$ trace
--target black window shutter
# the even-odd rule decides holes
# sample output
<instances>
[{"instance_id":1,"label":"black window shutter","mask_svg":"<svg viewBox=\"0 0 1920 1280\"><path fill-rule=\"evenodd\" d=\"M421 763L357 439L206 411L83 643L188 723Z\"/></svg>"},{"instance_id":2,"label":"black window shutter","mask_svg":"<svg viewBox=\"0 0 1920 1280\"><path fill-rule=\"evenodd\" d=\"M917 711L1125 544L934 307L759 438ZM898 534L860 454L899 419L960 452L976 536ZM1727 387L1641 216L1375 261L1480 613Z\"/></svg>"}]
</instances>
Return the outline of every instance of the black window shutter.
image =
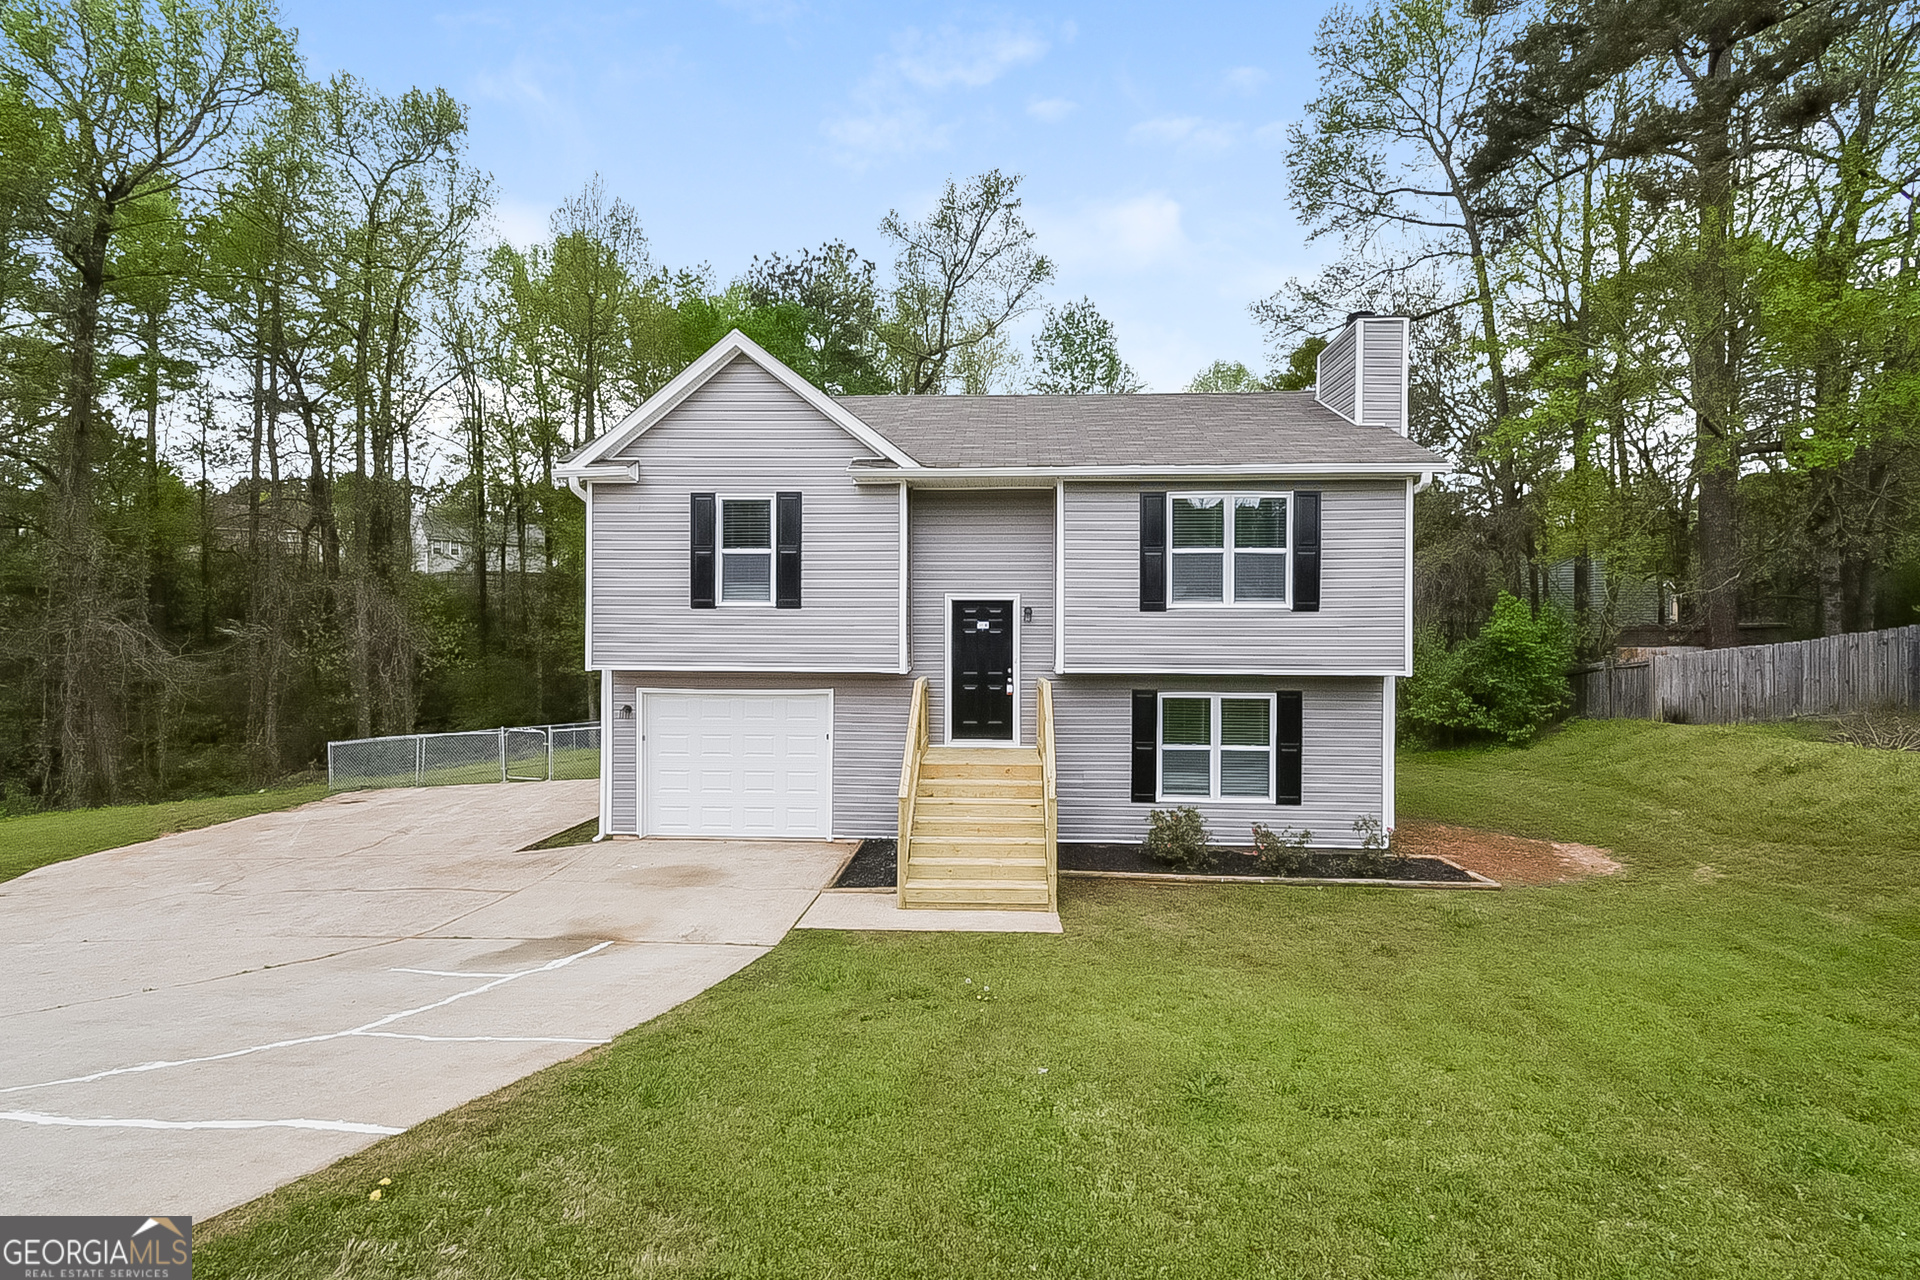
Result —
<instances>
[{"instance_id":1,"label":"black window shutter","mask_svg":"<svg viewBox=\"0 0 1920 1280\"><path fill-rule=\"evenodd\" d=\"M1321 556L1321 493L1317 491L1296 492L1294 496L1294 576L1292 608L1296 611L1317 612L1320 607Z\"/></svg>"},{"instance_id":2,"label":"black window shutter","mask_svg":"<svg viewBox=\"0 0 1920 1280\"><path fill-rule=\"evenodd\" d=\"M1298 805L1302 803L1302 761L1303 727L1302 692L1285 690L1277 692L1277 709L1275 741L1275 799L1279 805Z\"/></svg>"},{"instance_id":3,"label":"black window shutter","mask_svg":"<svg viewBox=\"0 0 1920 1280\"><path fill-rule=\"evenodd\" d=\"M1142 492L1140 499L1140 611L1165 611L1167 604L1167 531L1166 526L1167 494L1163 492Z\"/></svg>"},{"instance_id":4,"label":"black window shutter","mask_svg":"<svg viewBox=\"0 0 1920 1280\"><path fill-rule=\"evenodd\" d=\"M691 497L690 529L691 563L691 608L715 608L715 570L716 495L712 493L693 493Z\"/></svg>"},{"instance_id":5,"label":"black window shutter","mask_svg":"<svg viewBox=\"0 0 1920 1280\"><path fill-rule=\"evenodd\" d=\"M798 609L802 607L801 588L802 495L796 491L777 494L777 506L775 554L775 585L776 607L783 609Z\"/></svg>"},{"instance_id":6,"label":"black window shutter","mask_svg":"<svg viewBox=\"0 0 1920 1280\"><path fill-rule=\"evenodd\" d=\"M1133 690L1132 695L1132 765L1131 796L1132 802L1151 803L1157 800L1158 711L1158 694L1152 690Z\"/></svg>"}]
</instances>

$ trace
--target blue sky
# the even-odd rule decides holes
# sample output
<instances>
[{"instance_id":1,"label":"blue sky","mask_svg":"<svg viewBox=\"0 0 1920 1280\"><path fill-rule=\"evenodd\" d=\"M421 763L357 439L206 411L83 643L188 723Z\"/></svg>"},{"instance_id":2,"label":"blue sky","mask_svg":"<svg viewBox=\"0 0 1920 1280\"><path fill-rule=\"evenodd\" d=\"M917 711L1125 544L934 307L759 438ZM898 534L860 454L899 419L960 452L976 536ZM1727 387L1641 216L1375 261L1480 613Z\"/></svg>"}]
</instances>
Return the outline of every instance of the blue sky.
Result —
<instances>
[{"instance_id":1,"label":"blue sky","mask_svg":"<svg viewBox=\"0 0 1920 1280\"><path fill-rule=\"evenodd\" d=\"M946 8L774 0L622 7L567 3L445 8L352 0L282 0L315 76L346 69L385 91L443 85L471 107L470 159L497 177L501 230L519 242L539 237L552 208L596 171L640 212L656 261L675 266L709 262L724 281L759 254L844 239L885 268L889 254L875 227L890 207L914 217L929 208L943 181L994 167L1025 174L1026 215L1060 269L1050 300L1090 297L1117 326L1122 353L1156 390L1176 390L1213 358L1269 363L1247 305L1327 257L1325 245L1307 245L1288 208L1283 133L1314 92L1313 33L1325 4Z\"/></svg>"}]
</instances>

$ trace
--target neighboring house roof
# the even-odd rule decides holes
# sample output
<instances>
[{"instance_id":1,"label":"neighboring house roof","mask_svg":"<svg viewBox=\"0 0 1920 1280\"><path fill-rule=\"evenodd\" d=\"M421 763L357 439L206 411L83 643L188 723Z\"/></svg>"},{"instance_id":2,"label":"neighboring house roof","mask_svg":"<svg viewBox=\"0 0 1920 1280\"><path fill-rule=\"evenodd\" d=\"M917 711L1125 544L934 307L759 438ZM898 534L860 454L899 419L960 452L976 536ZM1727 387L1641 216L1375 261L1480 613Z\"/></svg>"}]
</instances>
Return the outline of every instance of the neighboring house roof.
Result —
<instances>
[{"instance_id":1,"label":"neighboring house roof","mask_svg":"<svg viewBox=\"0 0 1920 1280\"><path fill-rule=\"evenodd\" d=\"M1095 395L881 396L836 397L839 403L927 468L1231 466L1266 463L1282 467L1399 466L1409 470L1447 469L1445 460L1386 427L1356 424L1318 403L1308 392Z\"/></svg>"},{"instance_id":2,"label":"neighboring house roof","mask_svg":"<svg viewBox=\"0 0 1920 1280\"><path fill-rule=\"evenodd\" d=\"M1405 474L1449 471L1448 461L1385 426L1354 423L1305 392L1096 395L906 396L826 396L736 329L611 429L563 459L554 476L571 481L637 479L637 465L615 457L732 360L744 358L758 365L879 456L855 465L856 477L939 481L942 473L1098 474L1176 469L1195 471Z\"/></svg>"}]
</instances>

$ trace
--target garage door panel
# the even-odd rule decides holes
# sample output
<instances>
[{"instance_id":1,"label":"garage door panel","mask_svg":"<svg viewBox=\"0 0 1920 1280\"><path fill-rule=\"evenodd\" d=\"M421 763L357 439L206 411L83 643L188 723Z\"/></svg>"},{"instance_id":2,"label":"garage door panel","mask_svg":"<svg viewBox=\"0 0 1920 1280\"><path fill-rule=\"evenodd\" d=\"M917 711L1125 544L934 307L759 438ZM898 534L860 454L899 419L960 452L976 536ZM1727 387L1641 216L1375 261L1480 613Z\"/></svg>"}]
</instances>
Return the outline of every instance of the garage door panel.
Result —
<instances>
[{"instance_id":1,"label":"garage door panel","mask_svg":"<svg viewBox=\"0 0 1920 1280\"><path fill-rule=\"evenodd\" d=\"M830 834L831 766L831 705L827 694L687 693L642 694L641 800L643 830L650 834L683 835L824 837Z\"/></svg>"}]
</instances>

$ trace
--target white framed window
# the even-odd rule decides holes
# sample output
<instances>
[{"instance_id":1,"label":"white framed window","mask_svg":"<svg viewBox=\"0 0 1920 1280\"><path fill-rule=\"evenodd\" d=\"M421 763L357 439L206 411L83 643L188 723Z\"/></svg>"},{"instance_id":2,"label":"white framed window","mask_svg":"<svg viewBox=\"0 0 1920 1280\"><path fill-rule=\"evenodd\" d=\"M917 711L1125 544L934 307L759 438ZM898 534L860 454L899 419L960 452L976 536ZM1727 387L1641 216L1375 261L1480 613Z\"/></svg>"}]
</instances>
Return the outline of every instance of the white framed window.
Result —
<instances>
[{"instance_id":1,"label":"white framed window","mask_svg":"<svg viewBox=\"0 0 1920 1280\"><path fill-rule=\"evenodd\" d=\"M769 605L773 603L773 499L771 495L724 496L719 496L718 603L725 605Z\"/></svg>"},{"instance_id":2,"label":"white framed window","mask_svg":"<svg viewBox=\"0 0 1920 1280\"><path fill-rule=\"evenodd\" d=\"M1159 702L1159 798L1163 801L1273 802L1276 709L1274 695L1242 694L1162 693Z\"/></svg>"},{"instance_id":3,"label":"white framed window","mask_svg":"<svg viewBox=\"0 0 1920 1280\"><path fill-rule=\"evenodd\" d=\"M1233 604L1290 607L1291 547L1288 535L1291 498L1289 493L1169 493L1169 606L1178 607Z\"/></svg>"}]
</instances>

